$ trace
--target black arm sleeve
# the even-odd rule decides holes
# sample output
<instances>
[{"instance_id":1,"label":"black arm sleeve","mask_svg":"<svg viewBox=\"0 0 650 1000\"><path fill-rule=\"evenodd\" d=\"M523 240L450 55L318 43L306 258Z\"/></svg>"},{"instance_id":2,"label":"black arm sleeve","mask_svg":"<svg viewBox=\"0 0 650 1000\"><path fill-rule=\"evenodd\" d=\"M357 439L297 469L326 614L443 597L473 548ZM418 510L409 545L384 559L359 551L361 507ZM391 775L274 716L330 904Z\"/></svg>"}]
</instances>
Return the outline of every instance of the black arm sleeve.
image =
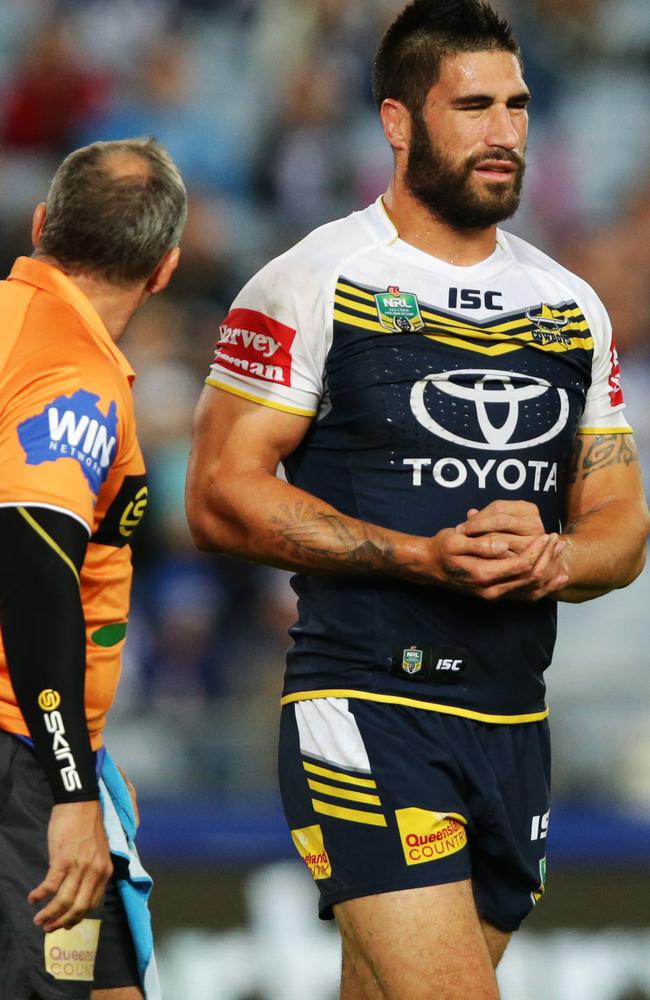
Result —
<instances>
[{"instance_id":1,"label":"black arm sleeve","mask_svg":"<svg viewBox=\"0 0 650 1000\"><path fill-rule=\"evenodd\" d=\"M57 803L98 799L98 789L84 708L84 688L86 657L85 625L79 586L79 572L85 556L88 537L83 525L70 515L40 507L0 507L0 624L9 674L17 701L30 733L38 760L46 773Z\"/></svg>"}]
</instances>

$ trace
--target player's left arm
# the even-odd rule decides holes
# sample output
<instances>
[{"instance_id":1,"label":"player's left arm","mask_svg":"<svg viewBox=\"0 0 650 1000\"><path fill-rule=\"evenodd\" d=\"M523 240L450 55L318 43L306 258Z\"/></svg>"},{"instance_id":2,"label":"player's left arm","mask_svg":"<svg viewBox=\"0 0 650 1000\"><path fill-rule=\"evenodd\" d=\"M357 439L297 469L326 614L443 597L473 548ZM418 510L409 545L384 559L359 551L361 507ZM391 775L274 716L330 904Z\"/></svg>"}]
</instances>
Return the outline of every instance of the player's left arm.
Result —
<instances>
[{"instance_id":1,"label":"player's left arm","mask_svg":"<svg viewBox=\"0 0 650 1000\"><path fill-rule=\"evenodd\" d=\"M631 433L609 432L597 433L579 433L575 439L569 464L563 539L568 543L561 556L569 579L553 596L562 601L581 602L629 585L639 574L645 565L647 536L650 528L650 521L637 449Z\"/></svg>"}]
</instances>

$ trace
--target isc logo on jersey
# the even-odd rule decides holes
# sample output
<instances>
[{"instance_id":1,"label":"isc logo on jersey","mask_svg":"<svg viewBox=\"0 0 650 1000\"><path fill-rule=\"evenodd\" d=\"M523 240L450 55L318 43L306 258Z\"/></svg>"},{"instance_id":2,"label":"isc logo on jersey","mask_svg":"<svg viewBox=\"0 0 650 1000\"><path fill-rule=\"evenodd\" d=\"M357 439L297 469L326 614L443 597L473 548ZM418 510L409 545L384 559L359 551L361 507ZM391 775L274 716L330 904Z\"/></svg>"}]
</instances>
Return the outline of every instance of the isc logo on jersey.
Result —
<instances>
[{"instance_id":1,"label":"isc logo on jersey","mask_svg":"<svg viewBox=\"0 0 650 1000\"><path fill-rule=\"evenodd\" d=\"M18 426L18 436L29 466L66 458L77 462L92 491L96 495L107 474L114 456L117 439L117 410L115 402L110 403L107 414L102 414L97 405L100 396L81 389L68 396L60 396L48 403L40 413L27 419Z\"/></svg>"},{"instance_id":2,"label":"isc logo on jersey","mask_svg":"<svg viewBox=\"0 0 650 1000\"><path fill-rule=\"evenodd\" d=\"M231 311L220 327L220 337L215 350L215 363L224 368L253 379L290 386L292 361L291 348L297 331L255 310L238 308Z\"/></svg>"},{"instance_id":3,"label":"isc logo on jersey","mask_svg":"<svg viewBox=\"0 0 650 1000\"><path fill-rule=\"evenodd\" d=\"M484 452L504 452L529 449L549 441L558 435L567 424L569 409L567 392L543 379L505 371L468 369L430 374L413 385L410 397L411 410L420 424L437 437L468 449ZM557 492L558 463L538 459L525 462L514 458L499 459L487 456L464 460L456 457L403 459L403 464L412 469L412 484L420 487L424 470L429 470L437 484L445 488L461 487L470 478L482 490L493 477L502 489L513 491L520 489L527 482L535 492Z\"/></svg>"}]
</instances>

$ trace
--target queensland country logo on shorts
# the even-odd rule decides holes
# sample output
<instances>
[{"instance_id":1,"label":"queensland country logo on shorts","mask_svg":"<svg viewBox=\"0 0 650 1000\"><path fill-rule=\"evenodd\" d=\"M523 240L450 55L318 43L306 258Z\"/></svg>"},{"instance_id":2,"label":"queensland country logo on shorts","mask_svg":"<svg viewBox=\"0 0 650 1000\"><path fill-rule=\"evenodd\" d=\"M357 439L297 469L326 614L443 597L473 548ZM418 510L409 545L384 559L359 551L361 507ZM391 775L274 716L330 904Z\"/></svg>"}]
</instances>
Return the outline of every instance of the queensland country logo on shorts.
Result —
<instances>
[{"instance_id":1,"label":"queensland country logo on shorts","mask_svg":"<svg viewBox=\"0 0 650 1000\"><path fill-rule=\"evenodd\" d=\"M459 818L442 813L422 809L415 807L397 809L395 813L406 863L412 865L439 860L461 850L467 844L467 837L464 825Z\"/></svg>"},{"instance_id":2,"label":"queensland country logo on shorts","mask_svg":"<svg viewBox=\"0 0 650 1000\"><path fill-rule=\"evenodd\" d=\"M92 982L94 978L94 968L101 924L101 920L86 918L70 930L61 929L45 934L44 941L44 958L45 970L57 980Z\"/></svg>"},{"instance_id":3,"label":"queensland country logo on shorts","mask_svg":"<svg viewBox=\"0 0 650 1000\"><path fill-rule=\"evenodd\" d=\"M322 830L319 823L305 828L291 830L291 834L295 847L315 880L330 878L332 874L331 864L327 852L325 851Z\"/></svg>"},{"instance_id":4,"label":"queensland country logo on shorts","mask_svg":"<svg viewBox=\"0 0 650 1000\"><path fill-rule=\"evenodd\" d=\"M412 293L400 291L399 286L389 286L386 292L379 293L374 296L376 302L379 321L382 327L391 332L411 332L419 330L425 326L421 315L417 296Z\"/></svg>"}]
</instances>

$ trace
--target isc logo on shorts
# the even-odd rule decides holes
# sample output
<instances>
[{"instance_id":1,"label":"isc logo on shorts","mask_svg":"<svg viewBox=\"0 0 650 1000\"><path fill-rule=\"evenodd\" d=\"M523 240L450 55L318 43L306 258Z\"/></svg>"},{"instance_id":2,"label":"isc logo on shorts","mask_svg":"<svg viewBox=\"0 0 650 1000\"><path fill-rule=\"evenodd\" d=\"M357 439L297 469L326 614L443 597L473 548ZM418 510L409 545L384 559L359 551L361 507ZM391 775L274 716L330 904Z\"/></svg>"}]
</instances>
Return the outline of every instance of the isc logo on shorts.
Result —
<instances>
[{"instance_id":1,"label":"isc logo on shorts","mask_svg":"<svg viewBox=\"0 0 650 1000\"><path fill-rule=\"evenodd\" d=\"M325 852L322 830L319 823L305 828L292 830L291 835L296 849L309 869L312 876L315 880L330 878L332 874L331 865L326 850Z\"/></svg>"},{"instance_id":2,"label":"isc logo on shorts","mask_svg":"<svg viewBox=\"0 0 650 1000\"><path fill-rule=\"evenodd\" d=\"M407 866L438 860L461 850L467 844L467 837L464 825L459 819L437 812L412 807L395 810L403 850Z\"/></svg>"}]
</instances>

